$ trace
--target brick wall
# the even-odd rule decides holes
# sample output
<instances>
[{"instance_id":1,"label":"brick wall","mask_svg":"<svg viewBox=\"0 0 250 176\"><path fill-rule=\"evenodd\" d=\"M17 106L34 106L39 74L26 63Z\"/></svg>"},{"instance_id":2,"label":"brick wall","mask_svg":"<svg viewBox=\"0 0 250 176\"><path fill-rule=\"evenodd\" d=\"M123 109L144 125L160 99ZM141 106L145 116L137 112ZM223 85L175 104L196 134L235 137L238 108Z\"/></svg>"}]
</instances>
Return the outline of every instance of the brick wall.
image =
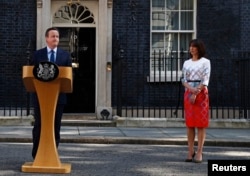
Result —
<instances>
[{"instance_id":1,"label":"brick wall","mask_svg":"<svg viewBox=\"0 0 250 176\"><path fill-rule=\"evenodd\" d=\"M236 50L240 49L240 35L241 31L240 16L240 11L241 1L229 0L219 0L221 1L213 0L208 0L204 1L198 1L197 27L198 33L197 37L202 39L205 41L207 49L209 56L213 56L225 58L229 56L232 50Z\"/></svg>"},{"instance_id":2,"label":"brick wall","mask_svg":"<svg viewBox=\"0 0 250 176\"><path fill-rule=\"evenodd\" d=\"M248 0L242 0L242 5L240 9L241 23L241 34L240 38L241 42L241 50L244 51L250 51L250 20L250 1Z\"/></svg>"},{"instance_id":3,"label":"brick wall","mask_svg":"<svg viewBox=\"0 0 250 176\"><path fill-rule=\"evenodd\" d=\"M27 63L27 47L30 42L30 51L35 49L36 27L36 0L0 0L0 48L1 46L0 55L0 74L1 72L0 81L0 107L20 107L25 106L26 102L26 92L23 85L22 80L22 66Z\"/></svg>"},{"instance_id":4,"label":"brick wall","mask_svg":"<svg viewBox=\"0 0 250 176\"><path fill-rule=\"evenodd\" d=\"M146 79L145 75L148 75L149 71L149 62L150 32L150 1L141 0L131 1L124 1L114 0L113 3L113 52L113 64L114 68L113 72L112 97L112 101L115 105L118 97L122 99L123 103L133 105L143 102L144 95L143 94L147 88L145 85ZM117 58L115 54L118 49L120 48L124 49L124 56L122 60L122 78L119 78L116 73L116 64ZM119 79L123 79L122 86L122 95L117 95L117 84Z\"/></svg>"}]
</instances>

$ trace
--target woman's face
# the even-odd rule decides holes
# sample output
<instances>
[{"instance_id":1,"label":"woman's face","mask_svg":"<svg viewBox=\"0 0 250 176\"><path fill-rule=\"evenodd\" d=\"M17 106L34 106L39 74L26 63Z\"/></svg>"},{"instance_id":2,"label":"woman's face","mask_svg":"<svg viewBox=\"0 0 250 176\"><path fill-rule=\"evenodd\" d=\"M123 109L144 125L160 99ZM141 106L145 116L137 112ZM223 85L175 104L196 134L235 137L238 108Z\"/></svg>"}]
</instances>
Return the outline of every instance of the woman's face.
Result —
<instances>
[{"instance_id":1,"label":"woman's face","mask_svg":"<svg viewBox=\"0 0 250 176\"><path fill-rule=\"evenodd\" d=\"M198 48L194 46L191 45L189 49L192 56L197 56L198 54Z\"/></svg>"}]
</instances>

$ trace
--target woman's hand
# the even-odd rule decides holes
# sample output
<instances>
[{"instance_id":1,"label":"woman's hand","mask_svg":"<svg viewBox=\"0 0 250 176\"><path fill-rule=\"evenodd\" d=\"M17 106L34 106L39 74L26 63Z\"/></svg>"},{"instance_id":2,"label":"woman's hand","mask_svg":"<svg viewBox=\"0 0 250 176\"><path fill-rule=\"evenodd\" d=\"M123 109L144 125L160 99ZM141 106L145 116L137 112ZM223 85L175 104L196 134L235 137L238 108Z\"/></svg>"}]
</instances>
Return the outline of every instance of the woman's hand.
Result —
<instances>
[{"instance_id":1,"label":"woman's hand","mask_svg":"<svg viewBox=\"0 0 250 176\"><path fill-rule=\"evenodd\" d=\"M194 105L196 98L196 94L192 94L189 99L192 105L193 103Z\"/></svg>"},{"instance_id":2,"label":"woman's hand","mask_svg":"<svg viewBox=\"0 0 250 176\"><path fill-rule=\"evenodd\" d=\"M199 94L201 92L201 88L199 87L194 87L190 90L192 93L192 95L190 97L190 101L193 105L195 102L197 94Z\"/></svg>"},{"instance_id":3,"label":"woman's hand","mask_svg":"<svg viewBox=\"0 0 250 176\"><path fill-rule=\"evenodd\" d=\"M189 90L193 93L192 94L196 95L200 93L201 91L200 87L193 87Z\"/></svg>"}]
</instances>

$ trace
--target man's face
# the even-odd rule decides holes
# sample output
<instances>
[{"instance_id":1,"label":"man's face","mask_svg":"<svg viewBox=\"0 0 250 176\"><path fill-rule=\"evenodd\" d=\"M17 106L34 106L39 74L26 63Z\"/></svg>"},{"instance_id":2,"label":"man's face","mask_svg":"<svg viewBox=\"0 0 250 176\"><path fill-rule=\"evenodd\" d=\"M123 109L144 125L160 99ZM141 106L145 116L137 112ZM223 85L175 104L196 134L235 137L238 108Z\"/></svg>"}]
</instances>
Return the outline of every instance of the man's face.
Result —
<instances>
[{"instance_id":1,"label":"man's face","mask_svg":"<svg viewBox=\"0 0 250 176\"><path fill-rule=\"evenodd\" d=\"M57 30L50 30L47 37L46 38L46 42L49 48L53 49L58 46L59 42L59 34Z\"/></svg>"}]
</instances>

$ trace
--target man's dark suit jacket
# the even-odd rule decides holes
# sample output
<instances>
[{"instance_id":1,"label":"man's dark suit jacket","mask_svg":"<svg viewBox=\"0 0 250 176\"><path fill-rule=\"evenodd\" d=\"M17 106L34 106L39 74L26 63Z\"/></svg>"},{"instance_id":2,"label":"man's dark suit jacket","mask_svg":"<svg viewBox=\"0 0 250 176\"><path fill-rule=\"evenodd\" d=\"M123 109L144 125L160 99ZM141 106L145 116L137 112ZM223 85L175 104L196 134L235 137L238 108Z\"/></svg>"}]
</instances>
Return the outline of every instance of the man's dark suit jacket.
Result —
<instances>
[{"instance_id":1,"label":"man's dark suit jacket","mask_svg":"<svg viewBox=\"0 0 250 176\"><path fill-rule=\"evenodd\" d=\"M56 63L59 66L67 66L71 67L72 65L72 61L70 56L69 53L59 48L57 48L56 59L55 65ZM35 51L33 57L31 61L31 65L36 65L40 63L42 61L49 61L48 57L47 48L48 47L46 47L39 50ZM66 104L67 100L67 97L65 93L60 93L58 100L58 104ZM35 106L38 105L39 107L38 101L36 95L35 95L33 99L33 102Z\"/></svg>"}]
</instances>

